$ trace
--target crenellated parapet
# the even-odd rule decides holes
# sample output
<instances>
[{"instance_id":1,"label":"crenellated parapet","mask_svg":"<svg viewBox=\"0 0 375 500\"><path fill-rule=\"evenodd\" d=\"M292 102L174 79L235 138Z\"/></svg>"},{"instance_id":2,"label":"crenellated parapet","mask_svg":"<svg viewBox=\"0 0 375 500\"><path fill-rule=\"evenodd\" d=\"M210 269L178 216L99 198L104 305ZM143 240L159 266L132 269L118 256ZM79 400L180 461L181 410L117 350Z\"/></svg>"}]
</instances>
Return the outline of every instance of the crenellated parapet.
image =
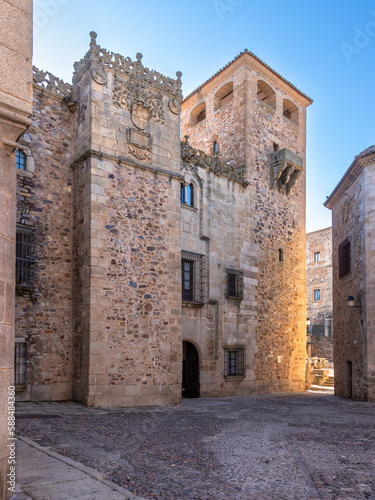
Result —
<instances>
[{"instance_id":1,"label":"crenellated parapet","mask_svg":"<svg viewBox=\"0 0 375 500\"><path fill-rule=\"evenodd\" d=\"M71 99L72 91L72 85L65 82L51 73L47 71L39 70L37 67L33 66L33 83L51 92L69 100Z\"/></svg>"},{"instance_id":2,"label":"crenellated parapet","mask_svg":"<svg viewBox=\"0 0 375 500\"><path fill-rule=\"evenodd\" d=\"M137 53L135 62L130 57L126 57L103 48L96 43L97 34L93 32L90 33L91 40L90 45L90 49L82 59L74 64L75 71L73 77L73 82L78 79L84 70L86 69L90 62L96 63L104 69L108 68L115 71L117 75L123 74L144 84L149 85L163 91L167 92L182 100L181 81L182 72L176 72L177 80L167 77L156 71L149 69L142 64L142 53Z\"/></svg>"},{"instance_id":3,"label":"crenellated parapet","mask_svg":"<svg viewBox=\"0 0 375 500\"><path fill-rule=\"evenodd\" d=\"M184 162L189 163L195 163L202 167L207 168L216 175L222 175L240 183L246 185L248 184L245 179L245 166L237 167L221 161L217 154L209 155L198 149L192 147L188 142L189 136L185 135L185 141L181 141L181 157Z\"/></svg>"}]
</instances>

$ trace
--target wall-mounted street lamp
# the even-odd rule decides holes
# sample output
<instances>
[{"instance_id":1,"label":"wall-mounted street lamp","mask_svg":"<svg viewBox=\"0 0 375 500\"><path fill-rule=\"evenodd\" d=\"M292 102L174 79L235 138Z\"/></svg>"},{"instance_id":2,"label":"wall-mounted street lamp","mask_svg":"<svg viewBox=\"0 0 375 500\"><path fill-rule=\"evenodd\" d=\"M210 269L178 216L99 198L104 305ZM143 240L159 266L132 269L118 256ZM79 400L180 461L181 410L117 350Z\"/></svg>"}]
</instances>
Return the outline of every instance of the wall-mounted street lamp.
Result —
<instances>
[{"instance_id":1,"label":"wall-mounted street lamp","mask_svg":"<svg viewBox=\"0 0 375 500\"><path fill-rule=\"evenodd\" d=\"M348 296L347 302L347 306L350 307L357 307L361 308L361 299L359 296L357 300L352 296Z\"/></svg>"}]
</instances>

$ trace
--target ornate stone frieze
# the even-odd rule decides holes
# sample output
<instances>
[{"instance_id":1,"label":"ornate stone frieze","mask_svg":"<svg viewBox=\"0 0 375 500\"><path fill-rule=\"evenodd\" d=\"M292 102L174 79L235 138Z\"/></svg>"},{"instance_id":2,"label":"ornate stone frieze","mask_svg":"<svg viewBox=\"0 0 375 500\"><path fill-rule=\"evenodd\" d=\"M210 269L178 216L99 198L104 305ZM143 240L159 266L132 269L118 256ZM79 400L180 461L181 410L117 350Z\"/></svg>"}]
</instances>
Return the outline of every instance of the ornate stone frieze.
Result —
<instances>
[{"instance_id":1,"label":"ornate stone frieze","mask_svg":"<svg viewBox=\"0 0 375 500\"><path fill-rule=\"evenodd\" d=\"M209 155L198 149L193 148L188 142L189 136L185 136L185 141L181 141L181 156L183 161L189 163L195 163L202 167L207 168L215 174L225 176L235 181L245 184L245 167L236 167L224 162L219 159L217 154L213 155Z\"/></svg>"},{"instance_id":2,"label":"ornate stone frieze","mask_svg":"<svg viewBox=\"0 0 375 500\"><path fill-rule=\"evenodd\" d=\"M290 194L291 190L303 173L303 159L288 149L285 148L270 154L271 170L271 187L278 189L279 192L285 192L287 196Z\"/></svg>"},{"instance_id":3,"label":"ornate stone frieze","mask_svg":"<svg viewBox=\"0 0 375 500\"><path fill-rule=\"evenodd\" d=\"M33 66L33 82L37 85L54 93L66 99L71 100L72 89L72 85L65 82L51 73L47 71L43 71Z\"/></svg>"},{"instance_id":4,"label":"ornate stone frieze","mask_svg":"<svg viewBox=\"0 0 375 500\"><path fill-rule=\"evenodd\" d=\"M137 84L132 81L124 81L116 75L114 80L112 97L115 105L131 112L132 120L136 127L142 129L146 128L148 119L151 119L159 123L164 123L163 96L159 93L155 94L145 89L144 86Z\"/></svg>"},{"instance_id":5,"label":"ornate stone frieze","mask_svg":"<svg viewBox=\"0 0 375 500\"><path fill-rule=\"evenodd\" d=\"M97 45L96 40L97 35L94 31L90 33L91 40L90 45L90 49L83 59L74 65L75 70L74 79L84 70L90 60L101 65L112 69L120 74L124 74L146 85L150 85L159 89L167 92L181 99L182 98L181 83L182 72L176 72L177 80L167 77L156 71L151 70L143 66L142 61L142 54L137 53L135 62L130 57L125 57L117 53L111 52Z\"/></svg>"}]
</instances>

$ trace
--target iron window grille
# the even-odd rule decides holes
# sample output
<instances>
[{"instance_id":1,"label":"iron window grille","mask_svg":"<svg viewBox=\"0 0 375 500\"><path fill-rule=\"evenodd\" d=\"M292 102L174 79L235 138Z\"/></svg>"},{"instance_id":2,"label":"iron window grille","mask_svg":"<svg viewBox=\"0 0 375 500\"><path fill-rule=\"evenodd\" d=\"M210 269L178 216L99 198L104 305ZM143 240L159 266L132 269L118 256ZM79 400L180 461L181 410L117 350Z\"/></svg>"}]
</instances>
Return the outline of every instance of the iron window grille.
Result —
<instances>
[{"instance_id":1,"label":"iron window grille","mask_svg":"<svg viewBox=\"0 0 375 500\"><path fill-rule=\"evenodd\" d=\"M24 151L18 149L16 152L16 168L22 170L26 170L26 155L24 152Z\"/></svg>"},{"instance_id":2,"label":"iron window grille","mask_svg":"<svg viewBox=\"0 0 375 500\"><path fill-rule=\"evenodd\" d=\"M225 348L224 351L224 377L232 377L244 376L244 348Z\"/></svg>"},{"instance_id":3,"label":"iron window grille","mask_svg":"<svg viewBox=\"0 0 375 500\"><path fill-rule=\"evenodd\" d=\"M321 257L320 252L314 252L314 263L319 263L321 261Z\"/></svg>"},{"instance_id":4,"label":"iron window grille","mask_svg":"<svg viewBox=\"0 0 375 500\"><path fill-rule=\"evenodd\" d=\"M243 274L242 272L230 269L226 269L227 277L227 287L226 294L227 298L243 299Z\"/></svg>"},{"instance_id":5,"label":"iron window grille","mask_svg":"<svg viewBox=\"0 0 375 500\"><path fill-rule=\"evenodd\" d=\"M14 364L15 368L14 372L15 380L15 386L26 386L26 342L15 342L15 357Z\"/></svg>"},{"instance_id":6,"label":"iron window grille","mask_svg":"<svg viewBox=\"0 0 375 500\"><path fill-rule=\"evenodd\" d=\"M320 289L316 289L315 291L314 289L314 301L319 301L320 299Z\"/></svg>"},{"instance_id":7,"label":"iron window grille","mask_svg":"<svg viewBox=\"0 0 375 500\"><path fill-rule=\"evenodd\" d=\"M338 249L339 271L339 279L340 279L349 274L351 270L350 246L350 241L348 237L339 245Z\"/></svg>"},{"instance_id":8,"label":"iron window grille","mask_svg":"<svg viewBox=\"0 0 375 500\"><path fill-rule=\"evenodd\" d=\"M183 251L182 254L182 301L200 304L204 303L204 281L205 261L204 256L190 252Z\"/></svg>"},{"instance_id":9,"label":"iron window grille","mask_svg":"<svg viewBox=\"0 0 375 500\"><path fill-rule=\"evenodd\" d=\"M16 236L16 287L20 290L27 290L32 288L32 271L34 239L34 229L17 225Z\"/></svg>"}]
</instances>

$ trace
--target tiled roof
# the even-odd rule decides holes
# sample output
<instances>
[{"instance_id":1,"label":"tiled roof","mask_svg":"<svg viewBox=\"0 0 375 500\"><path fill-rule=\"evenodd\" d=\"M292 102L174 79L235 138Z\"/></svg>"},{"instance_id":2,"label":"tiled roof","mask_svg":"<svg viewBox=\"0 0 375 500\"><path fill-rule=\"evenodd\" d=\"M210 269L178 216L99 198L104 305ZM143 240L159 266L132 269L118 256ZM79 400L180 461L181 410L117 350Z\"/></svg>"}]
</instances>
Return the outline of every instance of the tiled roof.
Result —
<instances>
[{"instance_id":1,"label":"tiled roof","mask_svg":"<svg viewBox=\"0 0 375 500\"><path fill-rule=\"evenodd\" d=\"M358 160L365 157L375 153L375 145L372 145L357 155L355 157L353 161L340 180L331 194L327 199L324 205L327 206L327 205L334 195L339 189L343 182L349 174L350 172L354 167Z\"/></svg>"},{"instance_id":2,"label":"tiled roof","mask_svg":"<svg viewBox=\"0 0 375 500\"><path fill-rule=\"evenodd\" d=\"M305 98L312 104L313 100L301 91L289 81L283 77L253 53L247 49L244 49L244 51L237 55L233 60L229 62L212 76L198 87L196 89L183 99L183 103L185 101L198 91L222 72L241 57L241 56L245 54L249 54L253 58L260 63L274 74L292 88Z\"/></svg>"}]
</instances>

